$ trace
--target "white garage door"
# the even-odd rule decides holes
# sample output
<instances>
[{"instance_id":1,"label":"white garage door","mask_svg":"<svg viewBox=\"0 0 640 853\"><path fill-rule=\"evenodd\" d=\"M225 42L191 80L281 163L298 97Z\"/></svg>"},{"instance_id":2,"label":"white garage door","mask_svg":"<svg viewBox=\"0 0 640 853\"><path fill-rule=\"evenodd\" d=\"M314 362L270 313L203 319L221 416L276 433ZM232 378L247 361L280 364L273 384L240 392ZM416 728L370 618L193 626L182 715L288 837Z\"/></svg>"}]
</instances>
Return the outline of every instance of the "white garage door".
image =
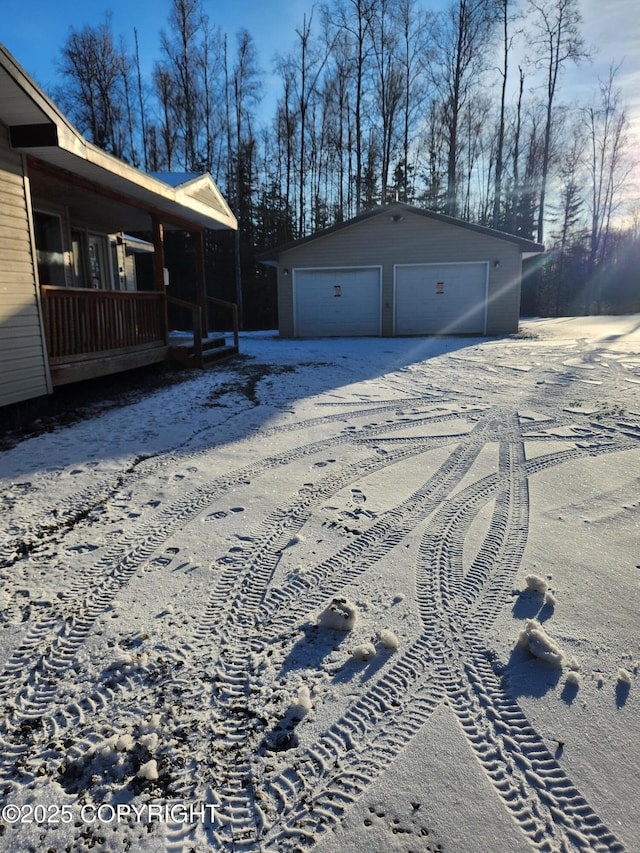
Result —
<instances>
[{"instance_id":1,"label":"white garage door","mask_svg":"<svg viewBox=\"0 0 640 853\"><path fill-rule=\"evenodd\" d=\"M345 268L293 269L294 317L295 321L294 332L297 337L374 336L381 335L381 275L379 267L371 268Z\"/></svg>"},{"instance_id":2,"label":"white garage door","mask_svg":"<svg viewBox=\"0 0 640 853\"><path fill-rule=\"evenodd\" d=\"M484 334L486 329L486 304L488 267L487 263L462 263L456 264L397 265L395 269L395 331L396 335L429 334Z\"/></svg>"}]
</instances>

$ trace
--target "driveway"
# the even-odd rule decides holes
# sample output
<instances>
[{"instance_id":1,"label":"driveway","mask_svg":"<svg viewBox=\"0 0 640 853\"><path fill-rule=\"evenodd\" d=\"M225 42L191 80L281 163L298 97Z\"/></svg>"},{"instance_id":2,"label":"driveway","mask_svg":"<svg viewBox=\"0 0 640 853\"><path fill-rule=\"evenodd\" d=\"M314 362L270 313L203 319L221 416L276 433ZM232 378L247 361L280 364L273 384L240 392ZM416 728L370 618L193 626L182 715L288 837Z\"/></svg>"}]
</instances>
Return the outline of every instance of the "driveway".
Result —
<instances>
[{"instance_id":1,"label":"driveway","mask_svg":"<svg viewBox=\"0 0 640 853\"><path fill-rule=\"evenodd\" d=\"M95 413L20 442L2 453L0 595L0 846L7 851L315 851L319 853L640 850L638 642L640 527L640 316L524 321L519 335L501 339L372 339L285 341L267 332L244 335L238 361Z\"/></svg>"}]
</instances>

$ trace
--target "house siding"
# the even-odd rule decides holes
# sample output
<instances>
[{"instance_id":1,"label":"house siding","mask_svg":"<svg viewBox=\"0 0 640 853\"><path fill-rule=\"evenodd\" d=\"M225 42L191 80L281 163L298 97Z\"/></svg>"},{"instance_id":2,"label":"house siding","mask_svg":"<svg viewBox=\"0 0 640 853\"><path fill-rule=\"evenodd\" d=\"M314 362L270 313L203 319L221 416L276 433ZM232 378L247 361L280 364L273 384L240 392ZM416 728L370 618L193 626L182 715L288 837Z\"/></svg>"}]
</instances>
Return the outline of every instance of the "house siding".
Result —
<instances>
[{"instance_id":1,"label":"house siding","mask_svg":"<svg viewBox=\"0 0 640 853\"><path fill-rule=\"evenodd\" d=\"M382 336L393 336L394 266L398 264L480 262L489 262L487 334L492 335L516 332L518 327L520 299L521 257L519 246L507 241L447 223L440 222L403 210L401 222L393 222L386 212L282 252L278 259L278 283L280 334L286 338L294 335L292 273L295 268L333 266L382 265Z\"/></svg>"},{"instance_id":2,"label":"house siding","mask_svg":"<svg viewBox=\"0 0 640 853\"><path fill-rule=\"evenodd\" d=\"M29 399L46 395L51 392L33 259L27 188L21 156L10 150L6 126L0 124L0 407L22 402Z\"/></svg>"}]
</instances>

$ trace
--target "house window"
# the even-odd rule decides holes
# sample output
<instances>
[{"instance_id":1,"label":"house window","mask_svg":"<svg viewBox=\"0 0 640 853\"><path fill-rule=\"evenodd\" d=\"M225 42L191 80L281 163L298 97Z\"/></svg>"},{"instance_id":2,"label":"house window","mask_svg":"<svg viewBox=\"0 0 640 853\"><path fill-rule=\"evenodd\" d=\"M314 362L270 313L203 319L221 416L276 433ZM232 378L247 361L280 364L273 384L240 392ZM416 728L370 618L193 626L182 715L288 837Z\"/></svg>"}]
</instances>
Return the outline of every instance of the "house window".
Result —
<instances>
[{"instance_id":1,"label":"house window","mask_svg":"<svg viewBox=\"0 0 640 853\"><path fill-rule=\"evenodd\" d=\"M34 227L34 232L39 280L42 285L66 286L65 276L64 257L61 222L59 216L35 210L33 215Z\"/></svg>"}]
</instances>

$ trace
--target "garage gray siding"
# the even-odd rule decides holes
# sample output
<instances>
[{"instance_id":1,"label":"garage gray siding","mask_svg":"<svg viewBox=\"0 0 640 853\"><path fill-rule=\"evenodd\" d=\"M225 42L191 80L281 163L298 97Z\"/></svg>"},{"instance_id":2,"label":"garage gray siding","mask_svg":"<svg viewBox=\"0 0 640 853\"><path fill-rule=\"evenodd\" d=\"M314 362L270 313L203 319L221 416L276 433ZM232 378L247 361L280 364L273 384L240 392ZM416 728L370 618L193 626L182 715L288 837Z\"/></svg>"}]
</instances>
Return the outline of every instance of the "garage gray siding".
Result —
<instances>
[{"instance_id":1,"label":"garage gray siding","mask_svg":"<svg viewBox=\"0 0 640 853\"><path fill-rule=\"evenodd\" d=\"M31 245L27 195L21 157L9 148L7 128L0 123L0 407L45 395L50 392L47 363L42 331Z\"/></svg>"},{"instance_id":2,"label":"garage gray siding","mask_svg":"<svg viewBox=\"0 0 640 853\"><path fill-rule=\"evenodd\" d=\"M487 335L517 332L519 315L521 263L520 249L516 244L462 227L428 218L419 214L403 211L401 221L393 221L387 211L360 221L282 252L279 257L278 278L280 333L288 338L294 334L292 270L303 267L382 265L382 335L393 336L394 264L473 262L489 262Z\"/></svg>"}]
</instances>

